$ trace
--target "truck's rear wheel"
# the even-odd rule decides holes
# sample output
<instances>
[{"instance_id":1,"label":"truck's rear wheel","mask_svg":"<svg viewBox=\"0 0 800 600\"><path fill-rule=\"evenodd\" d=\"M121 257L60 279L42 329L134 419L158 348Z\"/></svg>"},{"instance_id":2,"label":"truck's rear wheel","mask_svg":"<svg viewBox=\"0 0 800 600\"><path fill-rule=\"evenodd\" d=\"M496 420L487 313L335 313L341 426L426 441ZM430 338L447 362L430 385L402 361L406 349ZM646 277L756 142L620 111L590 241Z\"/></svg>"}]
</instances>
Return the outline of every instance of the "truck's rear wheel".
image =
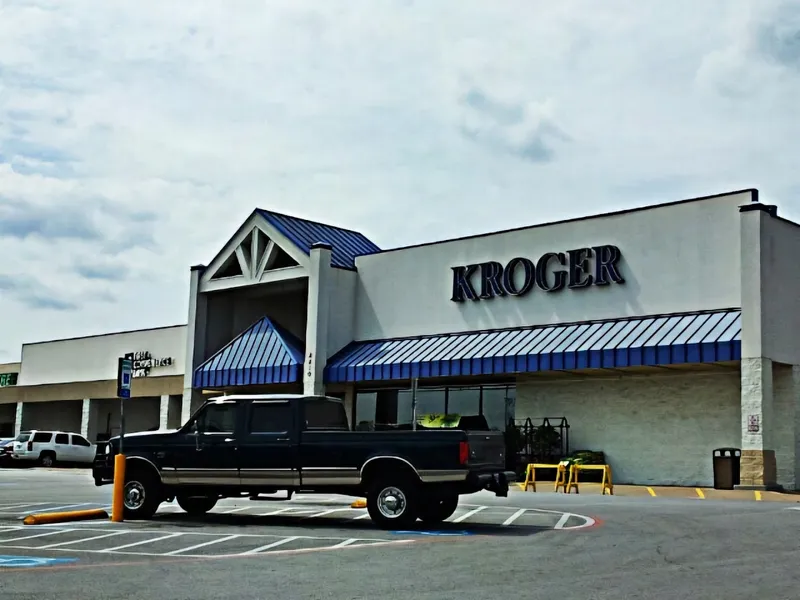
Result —
<instances>
[{"instance_id":1,"label":"truck's rear wheel","mask_svg":"<svg viewBox=\"0 0 800 600\"><path fill-rule=\"evenodd\" d=\"M382 478L371 485L367 495L367 510L373 522L382 529L405 528L411 527L418 517L418 485L409 477L399 477L395 478Z\"/></svg>"},{"instance_id":2,"label":"truck's rear wheel","mask_svg":"<svg viewBox=\"0 0 800 600\"><path fill-rule=\"evenodd\" d=\"M443 496L434 496L424 499L419 508L419 517L422 522L429 524L433 524L442 522L453 515L458 505L459 498L457 494Z\"/></svg>"},{"instance_id":3,"label":"truck's rear wheel","mask_svg":"<svg viewBox=\"0 0 800 600\"><path fill-rule=\"evenodd\" d=\"M206 496L188 496L179 494L176 498L178 504L188 514L195 516L203 515L213 509L219 498Z\"/></svg>"},{"instance_id":4,"label":"truck's rear wheel","mask_svg":"<svg viewBox=\"0 0 800 600\"><path fill-rule=\"evenodd\" d=\"M146 520L152 518L157 511L162 499L161 485L156 477L143 468L130 469L130 465L127 465L123 496L124 518L135 520Z\"/></svg>"}]
</instances>

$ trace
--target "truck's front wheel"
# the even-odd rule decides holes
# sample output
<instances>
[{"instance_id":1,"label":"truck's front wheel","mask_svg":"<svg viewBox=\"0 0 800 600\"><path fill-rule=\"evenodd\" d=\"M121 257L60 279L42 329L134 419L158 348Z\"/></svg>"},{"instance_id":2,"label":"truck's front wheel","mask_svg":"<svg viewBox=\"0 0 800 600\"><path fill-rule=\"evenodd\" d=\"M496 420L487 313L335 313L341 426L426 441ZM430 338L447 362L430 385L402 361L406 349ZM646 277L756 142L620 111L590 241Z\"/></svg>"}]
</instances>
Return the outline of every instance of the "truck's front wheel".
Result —
<instances>
[{"instance_id":1,"label":"truck's front wheel","mask_svg":"<svg viewBox=\"0 0 800 600\"><path fill-rule=\"evenodd\" d=\"M373 522L383 529L402 528L407 528L413 525L418 516L418 486L409 478L385 478L377 481L371 485L367 495L367 510Z\"/></svg>"},{"instance_id":2,"label":"truck's front wheel","mask_svg":"<svg viewBox=\"0 0 800 600\"><path fill-rule=\"evenodd\" d=\"M123 494L124 515L126 519L145 520L152 518L162 501L162 492L160 483L157 478L146 469L140 468L135 468L126 472Z\"/></svg>"},{"instance_id":3,"label":"truck's front wheel","mask_svg":"<svg viewBox=\"0 0 800 600\"><path fill-rule=\"evenodd\" d=\"M184 511L190 515L197 516L205 514L214 508L218 500L216 497L204 496L188 496L179 494L176 498L178 504Z\"/></svg>"}]
</instances>

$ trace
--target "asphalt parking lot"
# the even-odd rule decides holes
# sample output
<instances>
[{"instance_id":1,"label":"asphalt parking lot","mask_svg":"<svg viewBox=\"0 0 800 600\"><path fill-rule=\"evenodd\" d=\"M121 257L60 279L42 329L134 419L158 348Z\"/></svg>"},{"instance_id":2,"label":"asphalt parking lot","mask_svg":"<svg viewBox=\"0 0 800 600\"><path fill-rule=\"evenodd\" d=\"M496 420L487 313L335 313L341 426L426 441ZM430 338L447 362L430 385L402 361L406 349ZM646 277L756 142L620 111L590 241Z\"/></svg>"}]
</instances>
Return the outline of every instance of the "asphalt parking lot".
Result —
<instances>
[{"instance_id":1,"label":"asphalt parking lot","mask_svg":"<svg viewBox=\"0 0 800 600\"><path fill-rule=\"evenodd\" d=\"M501 595L533 598L555 596L566 599L645 598L797 598L795 568L798 557L795 533L800 523L800 504L603 496L588 490L579 496L515 492L504 500L485 493L464 497L456 514L436 530L382 531L373 527L364 509L350 509L350 497L297 495L292 501L224 500L206 518L191 518L173 504L165 504L152 521L115 524L105 520L42 526L24 526L20 518L33 512L110 507L110 487L95 488L86 470L0 470L0 589L16 599L64 599L63 590L71 589L70 597L87 599L159 597L170 598L262 598L279 594L290 598L483 598Z\"/></svg>"}]
</instances>

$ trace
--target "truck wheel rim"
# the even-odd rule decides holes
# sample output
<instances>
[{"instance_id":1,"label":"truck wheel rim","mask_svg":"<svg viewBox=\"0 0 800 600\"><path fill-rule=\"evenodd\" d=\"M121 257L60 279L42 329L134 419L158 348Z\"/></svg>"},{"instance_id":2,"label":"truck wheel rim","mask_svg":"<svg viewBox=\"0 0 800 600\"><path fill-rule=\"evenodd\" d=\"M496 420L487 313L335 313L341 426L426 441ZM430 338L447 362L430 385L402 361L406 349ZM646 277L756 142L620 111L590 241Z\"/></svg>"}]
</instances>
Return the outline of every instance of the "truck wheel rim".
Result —
<instances>
[{"instance_id":1,"label":"truck wheel rim","mask_svg":"<svg viewBox=\"0 0 800 600\"><path fill-rule=\"evenodd\" d=\"M145 498L145 490L143 485L137 481L134 481L126 483L124 491L124 506L130 510L137 510L144 504Z\"/></svg>"},{"instance_id":2,"label":"truck wheel rim","mask_svg":"<svg viewBox=\"0 0 800 600\"><path fill-rule=\"evenodd\" d=\"M406 511L407 501L405 495L401 490L395 487L387 487L381 491L378 497L377 507L380 513L386 518L393 519L402 515Z\"/></svg>"}]
</instances>

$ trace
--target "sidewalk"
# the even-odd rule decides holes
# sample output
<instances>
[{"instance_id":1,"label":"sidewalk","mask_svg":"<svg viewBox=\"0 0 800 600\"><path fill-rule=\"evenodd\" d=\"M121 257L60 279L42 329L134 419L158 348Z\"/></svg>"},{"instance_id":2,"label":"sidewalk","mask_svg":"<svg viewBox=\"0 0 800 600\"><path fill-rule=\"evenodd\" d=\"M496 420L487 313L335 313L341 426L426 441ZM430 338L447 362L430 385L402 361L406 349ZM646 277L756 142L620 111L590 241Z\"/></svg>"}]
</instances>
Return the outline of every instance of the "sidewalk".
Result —
<instances>
[{"instance_id":1,"label":"sidewalk","mask_svg":"<svg viewBox=\"0 0 800 600\"><path fill-rule=\"evenodd\" d=\"M758 501L796 503L800 503L800 493L794 492L781 493L776 492L741 490L719 490L711 488L678 487L666 486L654 486L614 485L614 495L625 497L660 498L673 498L709 500ZM527 492L523 492L521 482L512 487L512 493L547 494L564 493L554 491L554 481L536 481L536 493L530 487ZM580 494L600 495L601 490L599 483L580 483Z\"/></svg>"}]
</instances>

